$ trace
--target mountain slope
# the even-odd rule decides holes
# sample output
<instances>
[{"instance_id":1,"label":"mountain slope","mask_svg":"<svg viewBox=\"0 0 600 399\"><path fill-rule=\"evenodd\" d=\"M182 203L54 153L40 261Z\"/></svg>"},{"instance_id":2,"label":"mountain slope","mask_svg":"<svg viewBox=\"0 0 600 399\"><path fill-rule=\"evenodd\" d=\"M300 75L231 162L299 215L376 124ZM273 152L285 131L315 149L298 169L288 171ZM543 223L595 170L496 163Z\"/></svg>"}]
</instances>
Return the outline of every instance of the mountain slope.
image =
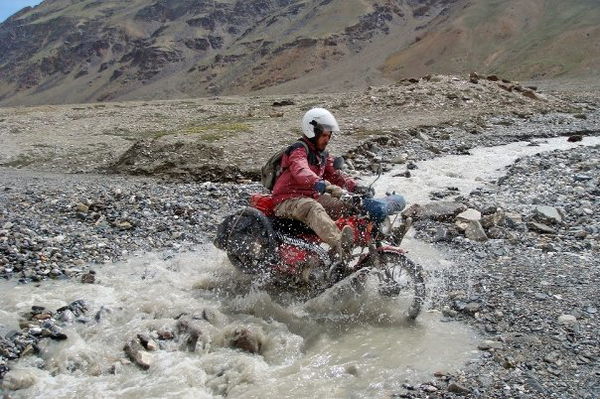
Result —
<instances>
[{"instance_id":1,"label":"mountain slope","mask_svg":"<svg viewBox=\"0 0 600 399\"><path fill-rule=\"evenodd\" d=\"M414 44L391 55L382 68L386 76L396 78L419 69L425 70L429 73L453 73L477 70L525 79L533 79L564 76L574 77L596 75L600 69L600 3L593 0L574 0L567 3L556 0L506 0L499 1L489 0L474 3L462 10L455 9L447 20L439 21Z\"/></svg>"},{"instance_id":2,"label":"mountain slope","mask_svg":"<svg viewBox=\"0 0 600 399\"><path fill-rule=\"evenodd\" d=\"M26 8L0 25L0 105L191 97L224 94L336 91L389 82L399 78L430 73L494 72L520 79L541 77L594 75L598 71L600 6L596 0L574 0L561 8L558 0L482 0L474 2L462 0L214 0L47 0L34 8Z\"/></svg>"}]
</instances>

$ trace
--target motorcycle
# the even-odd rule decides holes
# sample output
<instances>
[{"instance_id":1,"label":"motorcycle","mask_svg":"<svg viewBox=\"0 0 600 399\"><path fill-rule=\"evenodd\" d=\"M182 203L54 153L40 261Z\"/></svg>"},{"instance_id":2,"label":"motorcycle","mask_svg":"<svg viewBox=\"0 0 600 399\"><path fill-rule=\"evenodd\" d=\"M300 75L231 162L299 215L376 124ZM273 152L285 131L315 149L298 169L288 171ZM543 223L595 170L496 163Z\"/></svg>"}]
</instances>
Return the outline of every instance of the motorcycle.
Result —
<instances>
[{"instance_id":1,"label":"motorcycle","mask_svg":"<svg viewBox=\"0 0 600 399\"><path fill-rule=\"evenodd\" d=\"M388 194L382 198L373 198L372 193L360 194L347 193L342 197L354 210L351 216L334 221L340 230L347 225L353 227L355 248L351 257L343 262L337 260L334 254L323 247L320 238L304 224L298 221L274 217L274 205L270 195L252 193L249 206L225 218L219 226L214 243L217 248L225 250L232 265L242 272L263 277L295 290L303 290L310 296L315 296L343 281L349 281L356 290L364 289L368 276L375 276L379 293L384 296L408 299L405 316L410 320L416 319L421 309L425 296L425 287L422 267L406 258L406 251L398 247L411 222L410 218L398 227L391 220L392 215L398 215L405 205L403 197L395 194Z\"/></svg>"}]
</instances>

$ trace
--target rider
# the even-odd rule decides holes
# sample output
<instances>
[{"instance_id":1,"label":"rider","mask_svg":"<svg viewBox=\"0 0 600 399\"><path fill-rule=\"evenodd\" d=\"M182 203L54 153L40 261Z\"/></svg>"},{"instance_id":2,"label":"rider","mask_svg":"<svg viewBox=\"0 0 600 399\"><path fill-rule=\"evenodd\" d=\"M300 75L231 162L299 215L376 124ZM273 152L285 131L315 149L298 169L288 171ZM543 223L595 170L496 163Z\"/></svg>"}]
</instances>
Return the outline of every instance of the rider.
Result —
<instances>
[{"instance_id":1,"label":"rider","mask_svg":"<svg viewBox=\"0 0 600 399\"><path fill-rule=\"evenodd\" d=\"M362 188L355 181L333 167L334 158L329 155L326 148L333 134L339 132L338 123L332 114L324 108L314 108L306 112L302 120L303 135L299 140L306 144L308 151L302 143L298 142L290 146L282 156L281 165L283 171L273 187L272 196L276 205L275 216L299 220L306 224L326 243L338 254L343 262L352 251L355 234L350 226L346 226L340 231L332 219L336 219L349 213L349 207L339 199L344 189L352 192Z\"/></svg>"}]
</instances>

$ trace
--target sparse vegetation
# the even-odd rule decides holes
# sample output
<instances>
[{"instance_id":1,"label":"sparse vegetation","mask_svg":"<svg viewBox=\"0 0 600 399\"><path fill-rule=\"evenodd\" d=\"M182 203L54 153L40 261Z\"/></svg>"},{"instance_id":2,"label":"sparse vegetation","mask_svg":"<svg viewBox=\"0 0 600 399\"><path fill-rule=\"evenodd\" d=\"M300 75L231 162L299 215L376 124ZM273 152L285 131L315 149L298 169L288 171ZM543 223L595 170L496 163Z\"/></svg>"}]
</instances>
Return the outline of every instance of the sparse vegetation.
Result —
<instances>
[{"instance_id":1,"label":"sparse vegetation","mask_svg":"<svg viewBox=\"0 0 600 399\"><path fill-rule=\"evenodd\" d=\"M10 160L1 164L0 165L4 167L19 168L27 167L33 164L40 164L51 160L54 158L54 154L47 152L46 151L44 156L39 154L29 153L22 153L17 155Z\"/></svg>"}]
</instances>

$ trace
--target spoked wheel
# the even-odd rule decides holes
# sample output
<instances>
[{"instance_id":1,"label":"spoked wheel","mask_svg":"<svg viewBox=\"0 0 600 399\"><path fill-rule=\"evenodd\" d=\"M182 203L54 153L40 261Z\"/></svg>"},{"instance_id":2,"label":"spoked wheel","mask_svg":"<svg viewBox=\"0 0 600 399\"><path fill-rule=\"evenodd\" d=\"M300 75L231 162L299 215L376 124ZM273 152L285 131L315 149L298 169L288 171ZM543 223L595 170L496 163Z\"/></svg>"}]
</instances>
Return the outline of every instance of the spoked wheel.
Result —
<instances>
[{"instance_id":1,"label":"spoked wheel","mask_svg":"<svg viewBox=\"0 0 600 399\"><path fill-rule=\"evenodd\" d=\"M215 244L218 248L226 250L229 259L233 266L244 272L256 272L261 270L273 255L276 246L273 231L269 220L259 211L253 208L248 207L237 213L229 216L220 224L217 233Z\"/></svg>"},{"instance_id":2,"label":"spoked wheel","mask_svg":"<svg viewBox=\"0 0 600 399\"><path fill-rule=\"evenodd\" d=\"M379 280L379 293L384 296L393 297L397 297L401 300L408 302L407 319L414 320L420 312L425 298L425 286L423 272L421 266L413 262L402 254L394 252L384 252L379 255L379 266L373 271L377 276Z\"/></svg>"},{"instance_id":3,"label":"spoked wheel","mask_svg":"<svg viewBox=\"0 0 600 399\"><path fill-rule=\"evenodd\" d=\"M262 236L258 235L249 235L232 244L227 250L227 256L233 266L244 272L249 273L260 271L264 266L265 260L267 257L267 247Z\"/></svg>"}]
</instances>

